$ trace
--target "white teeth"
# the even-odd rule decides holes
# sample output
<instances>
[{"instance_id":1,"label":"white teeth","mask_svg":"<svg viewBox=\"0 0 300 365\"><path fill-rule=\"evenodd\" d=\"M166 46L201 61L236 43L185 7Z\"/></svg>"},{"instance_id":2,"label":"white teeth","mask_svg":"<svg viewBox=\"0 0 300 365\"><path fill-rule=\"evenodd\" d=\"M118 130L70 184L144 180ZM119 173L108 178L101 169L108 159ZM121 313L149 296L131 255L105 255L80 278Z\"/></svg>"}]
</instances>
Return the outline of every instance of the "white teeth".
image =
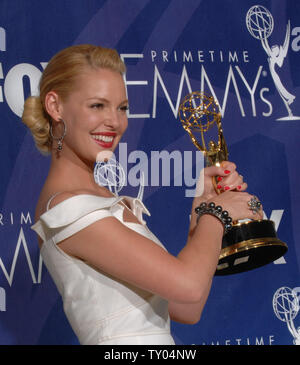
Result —
<instances>
[{"instance_id":1,"label":"white teeth","mask_svg":"<svg viewBox=\"0 0 300 365\"><path fill-rule=\"evenodd\" d=\"M92 139L93 138L96 140L103 141L108 143L112 142L114 137L112 136L96 135L92 135Z\"/></svg>"}]
</instances>

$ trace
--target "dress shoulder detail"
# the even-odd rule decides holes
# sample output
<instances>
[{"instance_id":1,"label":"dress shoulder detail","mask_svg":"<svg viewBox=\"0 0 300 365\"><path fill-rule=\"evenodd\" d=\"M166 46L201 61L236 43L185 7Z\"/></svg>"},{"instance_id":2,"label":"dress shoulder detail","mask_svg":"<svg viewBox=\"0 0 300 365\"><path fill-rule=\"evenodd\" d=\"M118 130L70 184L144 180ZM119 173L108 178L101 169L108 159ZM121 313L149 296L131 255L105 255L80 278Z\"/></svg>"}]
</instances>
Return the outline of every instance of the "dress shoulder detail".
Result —
<instances>
[{"instance_id":1,"label":"dress shoulder detail","mask_svg":"<svg viewBox=\"0 0 300 365\"><path fill-rule=\"evenodd\" d=\"M105 197L100 197L96 195L81 194L73 196L59 203L41 215L39 219L31 228L33 230L45 241L51 238L57 243L70 236L98 220L113 216L110 209L122 199L118 197L113 197L109 198Z\"/></svg>"},{"instance_id":2,"label":"dress shoulder detail","mask_svg":"<svg viewBox=\"0 0 300 365\"><path fill-rule=\"evenodd\" d=\"M108 217L115 217L122 221L123 210L118 203L123 200L127 201L136 217L140 220L142 224L146 223L142 218L143 213L150 215L150 213L140 199L136 198L131 198L126 196L110 197L103 197L95 195L85 194L81 194L70 197L59 203L41 215L39 219L31 228L33 230L45 241L51 238L57 243L99 220Z\"/></svg>"},{"instance_id":3,"label":"dress shoulder detail","mask_svg":"<svg viewBox=\"0 0 300 365\"><path fill-rule=\"evenodd\" d=\"M48 227L51 228L56 228L61 227L67 225L92 212L101 209L109 209L122 199L114 197L109 198L105 197L101 197L94 195L83 194L81 195L76 195L67 199L56 205L50 209L40 216L40 221Z\"/></svg>"}]
</instances>

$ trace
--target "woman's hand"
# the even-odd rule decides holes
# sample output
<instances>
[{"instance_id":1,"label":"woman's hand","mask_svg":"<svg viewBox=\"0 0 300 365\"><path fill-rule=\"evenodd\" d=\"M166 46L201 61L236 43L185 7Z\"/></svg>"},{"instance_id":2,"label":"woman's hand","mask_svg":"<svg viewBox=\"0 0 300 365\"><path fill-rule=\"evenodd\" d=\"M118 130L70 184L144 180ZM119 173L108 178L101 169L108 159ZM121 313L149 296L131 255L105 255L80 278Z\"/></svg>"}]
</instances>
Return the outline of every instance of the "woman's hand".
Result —
<instances>
[{"instance_id":1,"label":"woman's hand","mask_svg":"<svg viewBox=\"0 0 300 365\"><path fill-rule=\"evenodd\" d=\"M195 208L203 202L209 202L213 201L216 205L220 205L223 209L228 211L233 220L250 219L262 219L263 215L261 208L255 215L249 208L248 203L253 196L245 192L247 188L247 183L243 181L243 177L237 172L235 164L226 160L221 166L213 166L207 167L202 170L197 184L195 197L192 206L190 231L193 232L196 222ZM212 183L215 178L216 184ZM216 186L218 190L218 193L215 188Z\"/></svg>"},{"instance_id":2,"label":"woman's hand","mask_svg":"<svg viewBox=\"0 0 300 365\"><path fill-rule=\"evenodd\" d=\"M247 184L243 181L243 177L236 170L236 165L231 162L227 161L222 163L222 166L212 166L204 168L201 172L199 179L197 183L196 194L196 198L200 197L202 201L206 201L218 195L215 189L213 182L213 178L217 179L216 180L216 186L220 192L225 191L232 190L243 191L247 189Z\"/></svg>"},{"instance_id":3,"label":"woman's hand","mask_svg":"<svg viewBox=\"0 0 300 365\"><path fill-rule=\"evenodd\" d=\"M229 215L232 219L234 221L246 219L258 220L263 218L263 213L262 208L255 212L249 208L248 203L254 196L246 192L231 191L227 191L207 201L207 203L213 201L216 205L220 205L224 210L228 211Z\"/></svg>"},{"instance_id":4,"label":"woman's hand","mask_svg":"<svg viewBox=\"0 0 300 365\"><path fill-rule=\"evenodd\" d=\"M243 191L247 189L247 184L243 182L243 178L236 170L236 165L233 163L228 161L224 161L220 167L214 166L207 167L202 170L199 178L197 183L195 197L192 206L192 211L202 202L210 201L219 195L215 190L215 186L218 188L219 192L232 190ZM214 186L213 179L214 178L216 182Z\"/></svg>"}]
</instances>

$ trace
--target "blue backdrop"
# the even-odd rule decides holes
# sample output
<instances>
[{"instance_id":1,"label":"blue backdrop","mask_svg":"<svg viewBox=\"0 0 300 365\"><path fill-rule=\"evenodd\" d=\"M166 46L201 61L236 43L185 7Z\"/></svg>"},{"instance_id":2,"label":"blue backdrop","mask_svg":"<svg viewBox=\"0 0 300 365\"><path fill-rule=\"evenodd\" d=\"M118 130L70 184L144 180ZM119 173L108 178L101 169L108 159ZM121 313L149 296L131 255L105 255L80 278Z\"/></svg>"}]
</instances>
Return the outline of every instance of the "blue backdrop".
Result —
<instances>
[{"instance_id":1,"label":"blue backdrop","mask_svg":"<svg viewBox=\"0 0 300 365\"><path fill-rule=\"evenodd\" d=\"M2 0L0 6L0 91L1 130L0 240L0 344L78 344L77 340L64 315L60 297L40 257L36 237L30 227L33 222L35 205L49 166L49 157L44 157L36 150L31 136L21 121L24 98L35 93L41 73L49 59L61 49L74 44L89 43L116 48L122 56L127 66L126 86L130 102L129 127L118 152L130 177L142 169L148 174L148 183L145 189L144 202L152 214L152 218L146 218L149 226L171 253L176 254L185 242L192 198L188 196L194 177L190 170L192 161L195 170L196 152L188 136L181 126L177 114L179 101L190 91L203 90L214 95L222 108L224 133L230 152L230 160L235 162L252 192L259 196L263 203L265 215L275 221L279 238L288 244L289 250L285 257L259 269L231 276L216 277L200 322L192 326L172 323L172 332L177 344L263 345L291 345L295 336L289 330L284 315L280 321L275 312L284 308L292 317L295 328L300 327L300 314L297 318L300 287L299 273L300 255L299 165L300 107L300 2L296 0L246 0L242 1L226 0L63 0L58 1ZM150 161L155 161L156 151L165 151L166 158L161 160L170 165L170 179L164 180L163 175L167 165L151 169ZM257 24L270 33L267 39L269 48L265 48L255 32ZM137 195L138 187L128 183L121 194ZM251 7L253 12L247 28L246 15ZM276 296L277 290L284 287L285 297ZM180 160L178 156L184 156L184 151L193 151Z\"/></svg>"}]
</instances>

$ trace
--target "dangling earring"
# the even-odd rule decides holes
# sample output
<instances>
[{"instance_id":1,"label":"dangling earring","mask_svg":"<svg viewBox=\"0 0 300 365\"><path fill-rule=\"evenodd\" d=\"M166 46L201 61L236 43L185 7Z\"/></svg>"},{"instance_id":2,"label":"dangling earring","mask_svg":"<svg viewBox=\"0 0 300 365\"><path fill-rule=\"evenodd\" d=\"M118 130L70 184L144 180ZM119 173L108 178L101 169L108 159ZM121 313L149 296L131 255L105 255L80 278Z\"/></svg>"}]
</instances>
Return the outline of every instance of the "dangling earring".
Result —
<instances>
[{"instance_id":1,"label":"dangling earring","mask_svg":"<svg viewBox=\"0 0 300 365\"><path fill-rule=\"evenodd\" d=\"M51 122L50 129L50 134L53 140L57 140L58 141L57 144L58 142L57 151L58 153L62 151L62 142L66 134L66 126L65 122L61 119L60 118L60 122L62 122L64 127L63 134L59 137L54 137L53 134L52 128L52 124Z\"/></svg>"}]
</instances>

